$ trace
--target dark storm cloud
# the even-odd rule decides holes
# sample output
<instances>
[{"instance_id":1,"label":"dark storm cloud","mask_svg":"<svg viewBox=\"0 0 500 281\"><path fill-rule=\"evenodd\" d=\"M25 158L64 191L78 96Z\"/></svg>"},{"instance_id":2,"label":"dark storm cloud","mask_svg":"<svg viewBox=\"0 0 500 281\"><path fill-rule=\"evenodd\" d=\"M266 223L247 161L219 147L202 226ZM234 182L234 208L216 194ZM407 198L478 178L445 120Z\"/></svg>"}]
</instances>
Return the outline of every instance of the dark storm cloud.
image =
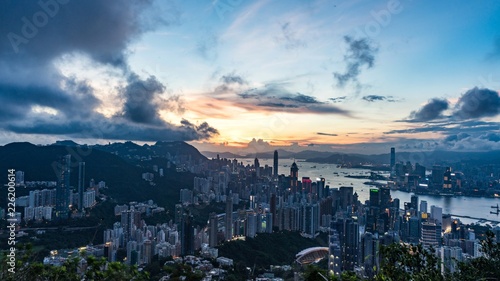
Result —
<instances>
[{"instance_id":1,"label":"dark storm cloud","mask_svg":"<svg viewBox=\"0 0 500 281\"><path fill-rule=\"evenodd\" d=\"M31 1L2 1L0 12L0 57L24 61L32 59L40 61L49 61L63 54L76 51L85 53L96 61L117 66L124 66L126 62L126 53L127 45L145 32L155 28L158 23L169 24L178 20L178 12L174 9L169 13L160 15L151 8L153 1L101 1L97 0L81 1ZM144 22L142 18L157 19ZM61 5L60 2L68 2Z\"/></svg>"},{"instance_id":2,"label":"dark storm cloud","mask_svg":"<svg viewBox=\"0 0 500 281\"><path fill-rule=\"evenodd\" d=\"M186 120L182 121L180 126L176 126L171 124L166 124L163 126L153 126L127 123L122 120L106 118L100 114L96 114L91 120L76 120L68 122L50 122L37 120L31 123L22 125L12 124L7 125L8 130L15 133L28 134L40 134L63 135L78 138L92 138L122 140L149 141L167 141L190 140L199 140L209 138L218 134L217 130L209 125L205 122L199 125L193 124Z\"/></svg>"},{"instance_id":3,"label":"dark storm cloud","mask_svg":"<svg viewBox=\"0 0 500 281\"><path fill-rule=\"evenodd\" d=\"M448 100L435 98L428 101L423 107L416 111L411 112L409 121L420 122L424 122L433 120L438 119L443 117L442 115L443 111L447 110L449 106Z\"/></svg>"},{"instance_id":4,"label":"dark storm cloud","mask_svg":"<svg viewBox=\"0 0 500 281\"><path fill-rule=\"evenodd\" d=\"M339 136L337 134L327 133L319 132L315 133L318 135L327 136Z\"/></svg>"},{"instance_id":5,"label":"dark storm cloud","mask_svg":"<svg viewBox=\"0 0 500 281\"><path fill-rule=\"evenodd\" d=\"M488 89L480 89L476 87L468 91L460 97L456 106L453 116L462 119L472 119L486 117L492 117L498 115L500 112L500 98L498 92Z\"/></svg>"},{"instance_id":6,"label":"dark storm cloud","mask_svg":"<svg viewBox=\"0 0 500 281\"><path fill-rule=\"evenodd\" d=\"M122 90L125 100L123 111L123 117L135 123L154 124L159 124L163 123L159 115L159 101L158 95L162 94L165 91L166 87L153 76L150 77L146 80L141 80L137 75L133 74L129 77L128 85Z\"/></svg>"},{"instance_id":7,"label":"dark storm cloud","mask_svg":"<svg viewBox=\"0 0 500 281\"><path fill-rule=\"evenodd\" d=\"M10 84L4 84L0 82L0 102L3 108L0 117L1 121L3 116L5 119L14 118L19 119L24 117L30 111L32 106L37 106L48 107L59 111L67 117L87 117L91 113L91 109L99 105L100 101L94 96L92 88L84 81L78 81L72 77L62 80L64 88L58 88L53 86L31 85L22 86Z\"/></svg>"},{"instance_id":8,"label":"dark storm cloud","mask_svg":"<svg viewBox=\"0 0 500 281\"><path fill-rule=\"evenodd\" d=\"M389 102L395 102L399 101L397 100L392 96L371 95L366 95L368 96L363 96L362 99L368 102L386 101Z\"/></svg>"},{"instance_id":9,"label":"dark storm cloud","mask_svg":"<svg viewBox=\"0 0 500 281\"><path fill-rule=\"evenodd\" d=\"M349 36L345 36L344 39L345 43L348 44L347 52L344 56L344 61L346 64L346 69L344 73L334 72L333 74L336 81L338 87L344 87L347 83L352 82L356 84L359 87L358 77L361 73L362 67L369 69L373 67L375 59L375 55L379 49L370 42L368 38L357 39L357 40Z\"/></svg>"},{"instance_id":10,"label":"dark storm cloud","mask_svg":"<svg viewBox=\"0 0 500 281\"><path fill-rule=\"evenodd\" d=\"M146 32L151 31L161 25L169 25L178 23L181 13L175 6L174 1L165 1L158 5L152 0L130 1L64 1L60 0L24 1L0 1L0 102L4 108L0 113L0 129L15 133L61 135L76 137L150 141L167 140L199 140L218 134L217 130L204 123L197 125L184 121L178 125L165 122L159 118L159 110L182 111L182 101L178 96L160 97L166 88L156 78L140 79L128 66L127 57L129 45L138 39ZM90 58L92 63L102 64L119 71L127 82L120 90L123 106L121 113L110 118L101 114L94 110L101 105L101 101L94 95L94 90L87 82L71 77L66 77L54 66L54 61L64 56L78 54Z\"/></svg>"}]
</instances>

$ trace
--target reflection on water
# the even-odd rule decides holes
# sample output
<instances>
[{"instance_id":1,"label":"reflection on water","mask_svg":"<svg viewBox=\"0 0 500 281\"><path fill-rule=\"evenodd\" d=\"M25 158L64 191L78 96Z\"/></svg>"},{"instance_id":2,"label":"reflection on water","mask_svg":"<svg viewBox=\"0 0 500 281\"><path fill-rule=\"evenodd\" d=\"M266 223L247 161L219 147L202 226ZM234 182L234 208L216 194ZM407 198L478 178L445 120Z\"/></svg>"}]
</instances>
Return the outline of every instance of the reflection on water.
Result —
<instances>
[{"instance_id":1,"label":"reflection on water","mask_svg":"<svg viewBox=\"0 0 500 281\"><path fill-rule=\"evenodd\" d=\"M310 177L313 181L317 178L324 177L329 184L331 188L337 188L341 186L353 186L359 197L359 200L364 203L369 197L369 189L373 187L363 184L370 180L364 179L347 178L346 175L369 175L371 170L363 169L348 169L337 167L337 164L325 164L308 162L296 161L299 168L299 181L301 177ZM450 196L418 195L419 201L423 200L427 201L428 211L430 211L430 206L435 205L443 208L443 214L452 214L462 216L467 216L496 221L500 221L500 215L490 214L491 206L500 203L500 198L494 198ZM290 166L293 162L293 159L279 159L278 174L290 175ZM402 206L404 202L410 202L410 198L413 193L391 190L391 198L399 198ZM258 159L261 166L268 165L273 166L273 159ZM239 159L245 164L253 164L253 159ZM478 220L460 219L467 223L474 222Z\"/></svg>"}]
</instances>

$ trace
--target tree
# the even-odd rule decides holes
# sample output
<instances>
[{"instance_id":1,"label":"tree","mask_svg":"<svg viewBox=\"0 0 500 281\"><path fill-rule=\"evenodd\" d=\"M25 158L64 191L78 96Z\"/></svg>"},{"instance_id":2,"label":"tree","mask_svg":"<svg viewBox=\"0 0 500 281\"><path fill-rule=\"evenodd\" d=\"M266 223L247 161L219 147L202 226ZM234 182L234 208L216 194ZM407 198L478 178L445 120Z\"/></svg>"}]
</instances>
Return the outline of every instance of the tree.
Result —
<instances>
[{"instance_id":1,"label":"tree","mask_svg":"<svg viewBox=\"0 0 500 281\"><path fill-rule=\"evenodd\" d=\"M381 281L405 281L409 280L422 281L436 280L437 281L444 281L445 277L441 274L440 267L440 259L434 255L434 251L432 247L428 250L422 247L422 245L411 245L407 246L397 243L392 244L381 248L382 259L381 260L380 272L376 275L376 280Z\"/></svg>"},{"instance_id":2,"label":"tree","mask_svg":"<svg viewBox=\"0 0 500 281\"><path fill-rule=\"evenodd\" d=\"M130 267L118 262L107 263L103 257L99 259L92 256L84 257L84 255L67 259L61 266L57 266L45 265L39 262L34 261L32 248L30 244L19 246L16 252L16 264L14 273L8 271L10 267L7 263L7 258L5 255L0 258L0 280L11 281L27 280L40 281L52 280L71 281L78 281L83 280L78 271L81 265L86 263L87 267L84 274L86 280L117 280L121 281L130 280L149 280L149 274L145 272L139 272L136 266Z\"/></svg>"},{"instance_id":3,"label":"tree","mask_svg":"<svg viewBox=\"0 0 500 281\"><path fill-rule=\"evenodd\" d=\"M467 262L463 262L459 263L459 271L453 274L454 280L472 281L479 280L500 280L500 244L494 241L494 233L489 230L485 233L487 238L481 242L481 251L483 256L475 258Z\"/></svg>"},{"instance_id":4,"label":"tree","mask_svg":"<svg viewBox=\"0 0 500 281\"><path fill-rule=\"evenodd\" d=\"M306 268L303 275L305 281L324 281L322 280L331 281L339 281L338 277L328 275L326 270L322 269L317 266L313 265L310 265L306 267ZM348 280L352 280L350 279L345 279Z\"/></svg>"}]
</instances>

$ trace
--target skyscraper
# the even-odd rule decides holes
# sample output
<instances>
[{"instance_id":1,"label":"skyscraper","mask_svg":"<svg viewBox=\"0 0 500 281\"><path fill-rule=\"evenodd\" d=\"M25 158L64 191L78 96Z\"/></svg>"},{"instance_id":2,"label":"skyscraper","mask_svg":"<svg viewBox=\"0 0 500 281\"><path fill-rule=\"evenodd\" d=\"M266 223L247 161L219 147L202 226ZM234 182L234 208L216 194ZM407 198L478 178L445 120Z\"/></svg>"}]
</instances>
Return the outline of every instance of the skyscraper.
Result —
<instances>
[{"instance_id":1,"label":"skyscraper","mask_svg":"<svg viewBox=\"0 0 500 281\"><path fill-rule=\"evenodd\" d=\"M217 234L218 236L218 218L216 213L212 212L209 217L209 246L212 247L216 247L218 243Z\"/></svg>"},{"instance_id":2,"label":"skyscraper","mask_svg":"<svg viewBox=\"0 0 500 281\"><path fill-rule=\"evenodd\" d=\"M78 185L78 207L81 213L82 212L84 211L83 199L84 195L85 177L85 162L79 162L79 167L78 172L79 170Z\"/></svg>"},{"instance_id":3,"label":"skyscraper","mask_svg":"<svg viewBox=\"0 0 500 281\"><path fill-rule=\"evenodd\" d=\"M184 256L189 255L193 255L194 253L194 235L193 220L193 216L187 213L184 213L182 217L181 230L182 239L181 242L181 255Z\"/></svg>"},{"instance_id":4,"label":"skyscraper","mask_svg":"<svg viewBox=\"0 0 500 281\"><path fill-rule=\"evenodd\" d=\"M416 195L411 195L411 201L410 208L415 209L413 210L418 211L418 196Z\"/></svg>"},{"instance_id":5,"label":"skyscraper","mask_svg":"<svg viewBox=\"0 0 500 281\"><path fill-rule=\"evenodd\" d=\"M334 222L333 222L331 227L335 229L339 233L340 246L342 254L342 270L354 270L355 265L357 265L358 261L359 234L359 226L357 222L352 219L348 218L338 219Z\"/></svg>"},{"instance_id":6,"label":"skyscraper","mask_svg":"<svg viewBox=\"0 0 500 281\"><path fill-rule=\"evenodd\" d=\"M290 181L291 181L290 185L291 191L292 193L296 193L298 188L298 170L299 170L297 165L294 161L290 169Z\"/></svg>"},{"instance_id":7,"label":"skyscraper","mask_svg":"<svg viewBox=\"0 0 500 281\"><path fill-rule=\"evenodd\" d=\"M320 178L320 179L316 181L317 187L318 198L325 198L328 196L328 192L325 185L325 178Z\"/></svg>"},{"instance_id":8,"label":"skyscraper","mask_svg":"<svg viewBox=\"0 0 500 281\"><path fill-rule=\"evenodd\" d=\"M273 170L273 174L276 178L278 175L278 152L276 149L274 152Z\"/></svg>"},{"instance_id":9,"label":"skyscraper","mask_svg":"<svg viewBox=\"0 0 500 281\"><path fill-rule=\"evenodd\" d=\"M370 200L369 198L370 203L370 207L375 207L379 208L380 206L380 196L379 189L375 188L371 188L373 189L370 189Z\"/></svg>"},{"instance_id":10,"label":"skyscraper","mask_svg":"<svg viewBox=\"0 0 500 281\"><path fill-rule=\"evenodd\" d=\"M272 193L270 199L270 212L272 217L273 225L274 226L279 226L278 223L276 216L277 216L277 202L276 194Z\"/></svg>"},{"instance_id":11,"label":"skyscraper","mask_svg":"<svg viewBox=\"0 0 500 281\"><path fill-rule=\"evenodd\" d=\"M68 217L70 201L69 202L70 189L69 191L70 185L70 173L71 155L67 155L63 157L57 168L59 168L58 175L58 182L56 190L56 218L64 219Z\"/></svg>"},{"instance_id":12,"label":"skyscraper","mask_svg":"<svg viewBox=\"0 0 500 281\"><path fill-rule=\"evenodd\" d=\"M380 206L382 211L391 207L391 201L390 188L386 187L381 187L379 188L380 198Z\"/></svg>"},{"instance_id":13,"label":"skyscraper","mask_svg":"<svg viewBox=\"0 0 500 281\"><path fill-rule=\"evenodd\" d=\"M254 166L256 173L257 178L261 177L260 176L260 166L258 158L255 158L254 162Z\"/></svg>"},{"instance_id":14,"label":"skyscraper","mask_svg":"<svg viewBox=\"0 0 500 281\"><path fill-rule=\"evenodd\" d=\"M348 206L352 206L353 202L353 187L351 186L341 186L340 189L340 206L341 210L345 212L346 211Z\"/></svg>"},{"instance_id":15,"label":"skyscraper","mask_svg":"<svg viewBox=\"0 0 500 281\"><path fill-rule=\"evenodd\" d=\"M395 149L393 146L390 151L391 151L390 156L390 164L391 170L393 170L395 165Z\"/></svg>"},{"instance_id":16,"label":"skyscraper","mask_svg":"<svg viewBox=\"0 0 500 281\"><path fill-rule=\"evenodd\" d=\"M233 218L232 220L233 208L232 196L231 194L227 196L226 201L226 205L225 224L225 239L227 240L231 240L233 236Z\"/></svg>"}]
</instances>

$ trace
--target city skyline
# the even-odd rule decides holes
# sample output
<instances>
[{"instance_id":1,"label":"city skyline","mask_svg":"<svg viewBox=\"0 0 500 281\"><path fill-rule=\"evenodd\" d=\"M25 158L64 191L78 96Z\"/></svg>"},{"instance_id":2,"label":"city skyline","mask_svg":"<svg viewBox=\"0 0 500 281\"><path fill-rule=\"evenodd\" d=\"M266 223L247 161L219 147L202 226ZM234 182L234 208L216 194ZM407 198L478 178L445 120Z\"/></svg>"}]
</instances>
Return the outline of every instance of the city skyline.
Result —
<instances>
[{"instance_id":1,"label":"city skyline","mask_svg":"<svg viewBox=\"0 0 500 281\"><path fill-rule=\"evenodd\" d=\"M139 143L178 140L187 141L202 151L238 152L258 147L260 153L279 149L387 153L392 146L398 151L413 150L500 150L499 120L500 105L499 88L500 33L498 33L500 4L492 1L478 3L460 2L421 3L416 1L272 1L238 1L218 0L201 3L193 1L157 1L121 4L90 1L84 3L56 1L28 2L4 2L0 14L0 96L5 109L0 118L0 144L23 140L46 145L62 139L73 139L79 143L102 143L131 140ZM92 14L93 21L86 20Z\"/></svg>"}]
</instances>

